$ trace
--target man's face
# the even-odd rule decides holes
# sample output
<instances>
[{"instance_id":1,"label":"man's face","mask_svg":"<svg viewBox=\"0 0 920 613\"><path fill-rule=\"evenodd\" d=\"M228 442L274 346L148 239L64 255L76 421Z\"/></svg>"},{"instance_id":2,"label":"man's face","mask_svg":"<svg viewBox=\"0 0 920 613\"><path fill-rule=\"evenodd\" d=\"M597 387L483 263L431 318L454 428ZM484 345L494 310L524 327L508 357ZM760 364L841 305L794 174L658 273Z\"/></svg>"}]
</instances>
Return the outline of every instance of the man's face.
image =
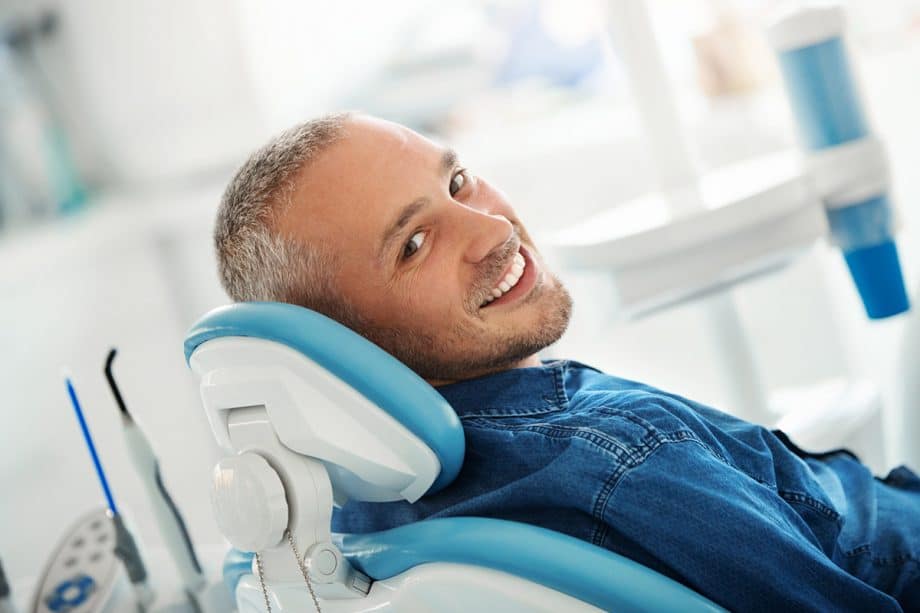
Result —
<instances>
[{"instance_id":1,"label":"man's face","mask_svg":"<svg viewBox=\"0 0 920 613\"><path fill-rule=\"evenodd\" d=\"M402 126L359 115L348 122L344 135L298 176L292 204L278 220L277 229L293 240L322 244L334 251L341 265L335 283L343 297L365 322L360 332L435 384L473 377L531 362L535 353L561 336L568 322L572 302L559 281L546 270L542 259L503 193L462 167L454 154Z\"/></svg>"}]
</instances>

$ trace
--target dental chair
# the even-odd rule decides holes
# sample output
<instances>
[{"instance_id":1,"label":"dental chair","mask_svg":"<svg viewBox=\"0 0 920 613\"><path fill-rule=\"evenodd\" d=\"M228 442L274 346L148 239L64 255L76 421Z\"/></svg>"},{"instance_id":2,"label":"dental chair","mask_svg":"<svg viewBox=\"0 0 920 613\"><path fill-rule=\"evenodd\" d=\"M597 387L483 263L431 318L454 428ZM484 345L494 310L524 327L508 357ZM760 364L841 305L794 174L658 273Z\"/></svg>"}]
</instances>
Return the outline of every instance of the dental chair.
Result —
<instances>
[{"instance_id":1,"label":"dental chair","mask_svg":"<svg viewBox=\"0 0 920 613\"><path fill-rule=\"evenodd\" d=\"M516 611L722 611L716 605L682 585L617 554L563 534L516 522L470 517L423 520L376 534L331 534L331 511L348 500L412 502L449 486L461 469L466 442L457 414L434 389L396 359L351 330L311 310L279 303L241 303L215 309L193 325L184 344L187 361L200 378L201 397L213 433L225 456L214 469L212 500L218 527L233 547L225 563L225 573L240 612L271 611L375 612Z\"/></svg>"}]
</instances>

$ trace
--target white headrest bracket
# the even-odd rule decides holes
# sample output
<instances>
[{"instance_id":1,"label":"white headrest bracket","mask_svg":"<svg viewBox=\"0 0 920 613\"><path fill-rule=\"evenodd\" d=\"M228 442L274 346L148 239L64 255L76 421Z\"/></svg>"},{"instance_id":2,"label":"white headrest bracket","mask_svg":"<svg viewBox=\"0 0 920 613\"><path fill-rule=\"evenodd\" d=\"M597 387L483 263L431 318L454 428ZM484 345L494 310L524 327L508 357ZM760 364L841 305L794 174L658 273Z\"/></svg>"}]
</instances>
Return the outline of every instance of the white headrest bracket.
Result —
<instances>
[{"instance_id":1,"label":"white headrest bracket","mask_svg":"<svg viewBox=\"0 0 920 613\"><path fill-rule=\"evenodd\" d=\"M280 480L285 496L279 507L283 506L289 513L285 525L292 536L296 549L317 587L318 594L325 598L359 598L366 595L367 578L355 571L331 541L331 520L333 504L333 492L327 471L322 462L290 451L277 437L264 407L247 407L229 411L227 423L230 443L241 457L256 455L265 460ZM283 536L279 542L270 544L260 551L264 576L268 583L303 582L303 575L295 560L288 537ZM220 508L217 504L214 509L220 524L251 521L256 514L243 507L248 503L237 498L233 507ZM214 473L218 480L233 476ZM266 501L254 500L249 504L264 505ZM216 488L226 487L226 483L215 483ZM253 472L249 477L258 477L258 472ZM276 481L272 474L268 481Z\"/></svg>"}]
</instances>

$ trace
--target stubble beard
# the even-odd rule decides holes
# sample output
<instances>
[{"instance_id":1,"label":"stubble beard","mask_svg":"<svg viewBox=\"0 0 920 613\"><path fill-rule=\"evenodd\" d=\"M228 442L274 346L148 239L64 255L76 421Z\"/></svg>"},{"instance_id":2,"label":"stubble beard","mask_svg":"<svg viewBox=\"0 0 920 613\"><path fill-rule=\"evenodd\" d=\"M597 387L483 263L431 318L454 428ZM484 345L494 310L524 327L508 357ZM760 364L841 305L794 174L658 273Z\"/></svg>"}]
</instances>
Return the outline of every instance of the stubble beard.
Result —
<instances>
[{"instance_id":1,"label":"stubble beard","mask_svg":"<svg viewBox=\"0 0 920 613\"><path fill-rule=\"evenodd\" d=\"M537 322L528 328L494 332L482 329L467 321L433 332L415 329L407 330L391 327L365 327L361 333L387 351L423 378L432 381L457 381L476 377L508 369L557 341L566 330L571 316L572 301L568 292L558 280L547 272L548 282L523 301L519 308L527 308L529 303L534 304L540 313Z\"/></svg>"}]
</instances>

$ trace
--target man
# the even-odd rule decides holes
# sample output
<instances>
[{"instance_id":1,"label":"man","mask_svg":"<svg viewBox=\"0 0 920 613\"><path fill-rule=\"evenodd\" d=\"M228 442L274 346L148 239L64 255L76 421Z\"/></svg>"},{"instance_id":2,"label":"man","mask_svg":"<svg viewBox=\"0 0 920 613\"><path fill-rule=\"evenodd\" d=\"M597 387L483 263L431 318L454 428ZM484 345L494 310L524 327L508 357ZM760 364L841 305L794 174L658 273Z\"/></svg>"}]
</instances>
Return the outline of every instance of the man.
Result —
<instances>
[{"instance_id":1,"label":"man","mask_svg":"<svg viewBox=\"0 0 920 613\"><path fill-rule=\"evenodd\" d=\"M567 326L572 302L560 282L550 273L505 195L461 165L456 155L401 126L364 116L342 113L293 128L254 154L228 186L219 212L215 236L222 282L234 300L278 300L303 305L335 318L380 345L438 388L463 421L467 444L466 462L457 480L443 491L414 503L349 503L335 515L335 530L355 532L377 530L432 516L486 516L537 524L616 551L669 576L733 610L887 611L920 610L920 477L901 466L881 482L845 450L814 456L795 447L786 437L675 395L604 374L575 362L541 363L536 353L559 338Z\"/></svg>"}]
</instances>

